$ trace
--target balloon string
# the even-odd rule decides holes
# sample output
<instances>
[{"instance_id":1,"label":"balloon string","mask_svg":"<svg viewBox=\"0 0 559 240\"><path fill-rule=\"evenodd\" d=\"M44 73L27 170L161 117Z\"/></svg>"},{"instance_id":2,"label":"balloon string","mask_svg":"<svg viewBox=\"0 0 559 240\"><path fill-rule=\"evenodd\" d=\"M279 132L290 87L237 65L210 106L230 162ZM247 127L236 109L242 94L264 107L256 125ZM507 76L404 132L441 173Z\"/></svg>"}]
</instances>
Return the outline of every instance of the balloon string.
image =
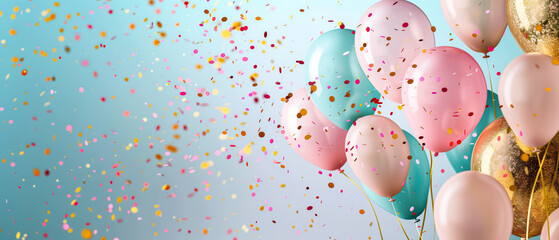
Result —
<instances>
[{"instance_id":1,"label":"balloon string","mask_svg":"<svg viewBox=\"0 0 559 240\"><path fill-rule=\"evenodd\" d=\"M422 234L424 233L423 229L424 229L425 222L427 211L428 204L428 200L427 198L426 204L424 210L423 216L423 220L421 226L420 237L419 235L420 239L421 240L422 240Z\"/></svg>"},{"instance_id":2,"label":"balloon string","mask_svg":"<svg viewBox=\"0 0 559 240\"><path fill-rule=\"evenodd\" d=\"M554 189L554 183L557 176L558 169L559 165L559 156L558 154L558 159L556 161L554 176L553 176L550 189Z\"/></svg>"},{"instance_id":3,"label":"balloon string","mask_svg":"<svg viewBox=\"0 0 559 240\"><path fill-rule=\"evenodd\" d=\"M548 150L549 144L548 142L543 158L543 160L544 161L540 162L539 167L533 186L530 197L528 212L527 218L526 235L526 239L529 239L529 234L530 216L532 204L533 196L537 182L538 179L541 173L543 165L545 162L545 158ZM539 160L539 155L538 158Z\"/></svg>"},{"instance_id":4,"label":"balloon string","mask_svg":"<svg viewBox=\"0 0 559 240\"><path fill-rule=\"evenodd\" d=\"M416 230L419 236L419 239L422 240L422 237L420 231L420 226L419 228L418 224L420 221L421 220L417 219L414 221L416 228ZM427 208L427 205L426 206Z\"/></svg>"},{"instance_id":5,"label":"balloon string","mask_svg":"<svg viewBox=\"0 0 559 240\"><path fill-rule=\"evenodd\" d=\"M375 210L370 200L366 194L358 184L345 173L346 172L341 171L341 173L349 179L363 194L367 199L372 209L375 216L375 218L377 222L378 227L380 236L382 240L383 240L383 237L381 229L379 220Z\"/></svg>"},{"instance_id":6,"label":"balloon string","mask_svg":"<svg viewBox=\"0 0 559 240\"><path fill-rule=\"evenodd\" d=\"M550 235L549 220L549 215L547 201L548 196L547 194L547 190L545 186L544 176L543 175L545 174L541 174L540 176L541 178L544 195L544 206L546 213L546 217L548 236L548 240L551 240L549 239L551 235L551 233ZM537 156L540 165L543 165L542 161L539 158L539 152ZM544 161L545 159L545 154L544 156ZM536 180L537 182L537 179Z\"/></svg>"},{"instance_id":7,"label":"balloon string","mask_svg":"<svg viewBox=\"0 0 559 240\"><path fill-rule=\"evenodd\" d=\"M495 119L497 119L497 116L495 102L493 89L491 76L490 71L489 63L488 62L488 58L486 58L487 70L488 68L488 74L490 82L491 94L493 106L494 111Z\"/></svg>"},{"instance_id":8,"label":"balloon string","mask_svg":"<svg viewBox=\"0 0 559 240\"><path fill-rule=\"evenodd\" d=\"M436 233L435 215L434 210L433 190L432 186L432 182L433 164L433 158L431 150L430 153L430 165L431 163L430 170L430 191L431 203L432 207L433 217L433 239L435 239Z\"/></svg>"},{"instance_id":9,"label":"balloon string","mask_svg":"<svg viewBox=\"0 0 559 240\"><path fill-rule=\"evenodd\" d=\"M398 214L396 210L394 205L394 201L391 202L396 218L397 218L401 228L402 228L403 232L408 240L409 240L409 238L401 222L399 217L397 216Z\"/></svg>"},{"instance_id":10,"label":"balloon string","mask_svg":"<svg viewBox=\"0 0 559 240\"><path fill-rule=\"evenodd\" d=\"M550 189L554 189L554 183L556 179L558 169L559 165L559 154L558 157L556 161L554 174L551 182L551 186ZM547 223L548 233L548 240L550 240L550 236L551 236L550 232L549 219L549 214L546 220L548 224Z\"/></svg>"}]
</instances>

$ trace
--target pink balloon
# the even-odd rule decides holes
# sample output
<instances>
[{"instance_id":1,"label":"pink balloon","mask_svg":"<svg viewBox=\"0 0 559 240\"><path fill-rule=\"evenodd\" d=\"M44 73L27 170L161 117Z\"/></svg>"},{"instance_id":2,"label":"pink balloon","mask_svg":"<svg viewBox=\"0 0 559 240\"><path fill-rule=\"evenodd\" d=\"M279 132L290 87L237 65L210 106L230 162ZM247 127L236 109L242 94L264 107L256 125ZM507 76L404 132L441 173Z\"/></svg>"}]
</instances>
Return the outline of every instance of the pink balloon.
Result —
<instances>
[{"instance_id":1,"label":"pink balloon","mask_svg":"<svg viewBox=\"0 0 559 240\"><path fill-rule=\"evenodd\" d=\"M559 239L559 209L557 209L550 215L549 216L549 235L548 232L548 222L546 221L543 226L541 233L540 240L546 240L550 239L554 240L555 239Z\"/></svg>"},{"instance_id":2,"label":"pink balloon","mask_svg":"<svg viewBox=\"0 0 559 240\"><path fill-rule=\"evenodd\" d=\"M302 157L309 162L325 170L335 170L339 169L344 165L346 161L344 149L344 141L347 131L339 128L324 115L319 110L312 102L304 87L295 92L291 98L284 104L282 111L281 121L286 139L290 146Z\"/></svg>"},{"instance_id":3,"label":"pink balloon","mask_svg":"<svg viewBox=\"0 0 559 240\"><path fill-rule=\"evenodd\" d=\"M349 130L346 139L346 156L350 166L353 171L360 180L375 193L383 197L391 197L399 193L402 189L408 173L411 156L408 142L401 128L394 121L382 116L370 115L358 119Z\"/></svg>"},{"instance_id":4,"label":"pink balloon","mask_svg":"<svg viewBox=\"0 0 559 240\"><path fill-rule=\"evenodd\" d=\"M552 57L539 53L530 53L519 56L509 63L503 72L499 85L499 102L503 104L502 111L505 118L521 141L527 145L535 148L543 146L553 138L559 129L559 108L557 104L559 101L559 66L552 64Z\"/></svg>"},{"instance_id":5,"label":"pink balloon","mask_svg":"<svg viewBox=\"0 0 559 240\"><path fill-rule=\"evenodd\" d=\"M440 0L442 11L447 22L451 28L462 41L471 49L477 52L486 53L491 52L497 46L505 32L507 25L506 4L505 0Z\"/></svg>"},{"instance_id":6,"label":"pink balloon","mask_svg":"<svg viewBox=\"0 0 559 240\"><path fill-rule=\"evenodd\" d=\"M437 234L441 240L508 240L511 234L513 225L513 210L511 202L506 191L500 183L492 177L479 172L469 171L464 171L448 179L439 191L435 201L434 211L435 217L435 223L437 227Z\"/></svg>"},{"instance_id":7,"label":"pink balloon","mask_svg":"<svg viewBox=\"0 0 559 240\"><path fill-rule=\"evenodd\" d=\"M402 103L401 90L404 75L411 62L422 50L431 48L435 46L435 40L431 24L429 20L422 10L412 3L404 0L383 0L371 6L362 16L356 30L355 43L356 53L362 69L376 89L385 97L394 102Z\"/></svg>"},{"instance_id":8,"label":"pink balloon","mask_svg":"<svg viewBox=\"0 0 559 240\"><path fill-rule=\"evenodd\" d=\"M474 59L466 52L457 48L444 46L431 49L419 55L412 63L412 67L408 69L403 86L403 100L405 113L414 133L427 149L437 152L446 152L460 144L474 129L483 115L485 109L487 93L487 88L484 76L480 67Z\"/></svg>"}]
</instances>

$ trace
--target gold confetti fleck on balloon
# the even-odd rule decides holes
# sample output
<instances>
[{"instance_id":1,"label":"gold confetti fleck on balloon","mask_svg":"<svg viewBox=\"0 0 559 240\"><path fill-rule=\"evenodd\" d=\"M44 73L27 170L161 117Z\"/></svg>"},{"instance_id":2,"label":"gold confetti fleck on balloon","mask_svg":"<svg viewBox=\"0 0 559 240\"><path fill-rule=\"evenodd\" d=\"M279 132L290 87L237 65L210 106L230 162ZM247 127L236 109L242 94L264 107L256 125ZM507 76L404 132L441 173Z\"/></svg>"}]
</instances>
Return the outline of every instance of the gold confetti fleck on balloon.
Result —
<instances>
[{"instance_id":1,"label":"gold confetti fleck on balloon","mask_svg":"<svg viewBox=\"0 0 559 240\"><path fill-rule=\"evenodd\" d=\"M91 230L89 229L84 229L81 231L81 235L83 239L91 239L93 236L93 234Z\"/></svg>"}]
</instances>

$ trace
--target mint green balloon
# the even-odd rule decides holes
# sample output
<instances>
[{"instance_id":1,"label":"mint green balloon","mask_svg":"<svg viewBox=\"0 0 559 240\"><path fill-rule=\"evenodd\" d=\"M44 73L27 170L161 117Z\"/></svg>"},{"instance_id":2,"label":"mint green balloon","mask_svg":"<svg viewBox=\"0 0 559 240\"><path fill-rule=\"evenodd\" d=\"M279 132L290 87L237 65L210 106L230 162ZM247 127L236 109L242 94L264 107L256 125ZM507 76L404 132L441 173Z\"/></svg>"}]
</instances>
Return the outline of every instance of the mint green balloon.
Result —
<instances>
[{"instance_id":1,"label":"mint green balloon","mask_svg":"<svg viewBox=\"0 0 559 240\"><path fill-rule=\"evenodd\" d=\"M493 100L494 98L497 118L503 116L498 99L498 95L494 93L493 99L491 93L492 93L489 89L487 95L486 107L484 111L483 115L480 121L476 127L472 132L462 143L446 153L447 158L456 172L457 173L464 171L471 171L471 159L474 147L477 140L482 131L492 122L496 120L494 111L493 106Z\"/></svg>"},{"instance_id":2,"label":"mint green balloon","mask_svg":"<svg viewBox=\"0 0 559 240\"><path fill-rule=\"evenodd\" d=\"M426 154L417 140L409 132L403 131L410 146L410 152L412 157L407 179L401 192L394 196L395 201L393 203L399 218L406 219L415 219L424 212L426 206L429 189L429 173L430 169L428 159ZM362 183L360 184L370 199L386 211L394 215L395 213L391 202L389 202L390 198L386 197L382 197L376 194L369 188Z\"/></svg>"},{"instance_id":3,"label":"mint green balloon","mask_svg":"<svg viewBox=\"0 0 559 240\"><path fill-rule=\"evenodd\" d=\"M331 121L339 127L348 131L354 121L361 117L374 114L381 95L372 85L362 70L357 59L354 46L354 31L349 29L336 29L325 33L318 37L312 44L308 51L305 63L305 83L308 92L313 102L324 115Z\"/></svg>"}]
</instances>

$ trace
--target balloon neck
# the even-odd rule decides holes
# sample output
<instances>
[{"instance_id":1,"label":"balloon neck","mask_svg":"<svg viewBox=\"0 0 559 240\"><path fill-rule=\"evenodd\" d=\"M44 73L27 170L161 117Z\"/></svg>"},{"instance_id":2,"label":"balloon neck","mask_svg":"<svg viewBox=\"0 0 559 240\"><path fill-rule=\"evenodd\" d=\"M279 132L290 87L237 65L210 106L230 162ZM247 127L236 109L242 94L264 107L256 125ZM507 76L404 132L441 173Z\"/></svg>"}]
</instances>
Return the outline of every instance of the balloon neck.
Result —
<instances>
[{"instance_id":1,"label":"balloon neck","mask_svg":"<svg viewBox=\"0 0 559 240\"><path fill-rule=\"evenodd\" d=\"M538 154L542 151L538 148L533 148L535 149L531 152Z\"/></svg>"},{"instance_id":2,"label":"balloon neck","mask_svg":"<svg viewBox=\"0 0 559 240\"><path fill-rule=\"evenodd\" d=\"M489 58L490 57L487 53L483 53L486 54L482 57L485 58Z\"/></svg>"},{"instance_id":3,"label":"balloon neck","mask_svg":"<svg viewBox=\"0 0 559 240\"><path fill-rule=\"evenodd\" d=\"M337 170L340 174L344 173L344 170L340 169Z\"/></svg>"},{"instance_id":4,"label":"balloon neck","mask_svg":"<svg viewBox=\"0 0 559 240\"><path fill-rule=\"evenodd\" d=\"M390 198L389 202L392 202L397 201L391 197Z\"/></svg>"},{"instance_id":5,"label":"balloon neck","mask_svg":"<svg viewBox=\"0 0 559 240\"><path fill-rule=\"evenodd\" d=\"M420 220L421 219L417 218L414 220L414 224L415 222L416 224L420 222Z\"/></svg>"}]
</instances>

